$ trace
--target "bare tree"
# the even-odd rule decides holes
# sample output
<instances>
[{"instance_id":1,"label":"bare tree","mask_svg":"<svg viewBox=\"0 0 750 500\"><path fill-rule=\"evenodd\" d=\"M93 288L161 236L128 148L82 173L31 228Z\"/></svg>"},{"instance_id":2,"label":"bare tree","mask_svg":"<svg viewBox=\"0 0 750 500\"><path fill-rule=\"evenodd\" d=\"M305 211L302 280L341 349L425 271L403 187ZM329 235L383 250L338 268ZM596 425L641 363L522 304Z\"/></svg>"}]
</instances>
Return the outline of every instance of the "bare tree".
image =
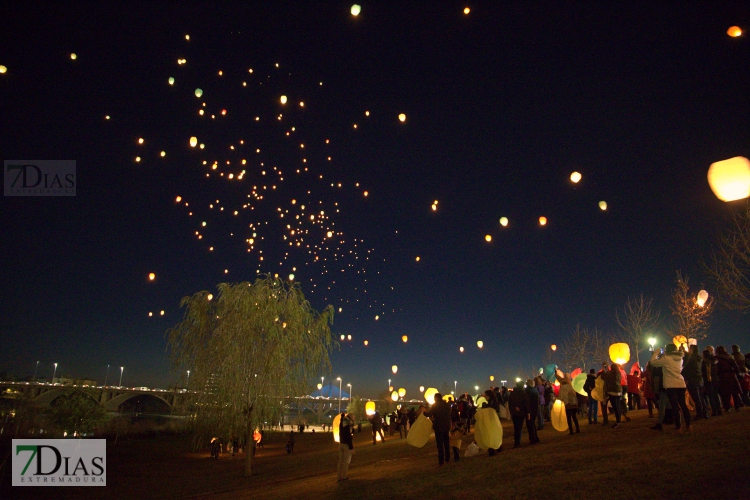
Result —
<instances>
[{"instance_id":1,"label":"bare tree","mask_svg":"<svg viewBox=\"0 0 750 500\"><path fill-rule=\"evenodd\" d=\"M622 311L616 311L616 320L623 333L625 340L634 347L636 361L640 367L639 354L645 347L646 341L646 337L659 323L661 319L661 313L654 308L652 299L641 294L636 297L628 297Z\"/></svg>"},{"instance_id":2,"label":"bare tree","mask_svg":"<svg viewBox=\"0 0 750 500\"><path fill-rule=\"evenodd\" d=\"M711 296L704 302L699 301L696 294L690 291L687 277L682 278L681 272L677 271L676 287L673 291L671 309L674 320L674 324L672 330L675 335L681 335L688 339L701 339L706 338L710 324L709 318L714 309L714 302Z\"/></svg>"},{"instance_id":3,"label":"bare tree","mask_svg":"<svg viewBox=\"0 0 750 500\"><path fill-rule=\"evenodd\" d=\"M743 213L735 215L732 228L720 235L718 248L714 252L711 263L705 266L708 273L717 286L718 291L722 298L721 303L725 307L746 312L750 311L750 205L748 205Z\"/></svg>"}]
</instances>

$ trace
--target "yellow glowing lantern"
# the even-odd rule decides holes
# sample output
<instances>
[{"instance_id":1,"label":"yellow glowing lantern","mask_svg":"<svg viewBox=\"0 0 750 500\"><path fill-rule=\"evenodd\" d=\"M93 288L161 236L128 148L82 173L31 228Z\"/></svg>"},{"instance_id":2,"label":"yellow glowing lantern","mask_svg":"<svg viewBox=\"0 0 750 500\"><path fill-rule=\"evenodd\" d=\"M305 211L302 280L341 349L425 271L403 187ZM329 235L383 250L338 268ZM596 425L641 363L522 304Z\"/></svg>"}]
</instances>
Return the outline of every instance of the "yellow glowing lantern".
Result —
<instances>
[{"instance_id":1,"label":"yellow glowing lantern","mask_svg":"<svg viewBox=\"0 0 750 500\"><path fill-rule=\"evenodd\" d=\"M392 368L392 373L395 374L397 373L398 369L397 365L392 365L391 370Z\"/></svg>"},{"instance_id":2,"label":"yellow glowing lantern","mask_svg":"<svg viewBox=\"0 0 750 500\"><path fill-rule=\"evenodd\" d=\"M507 217L502 217L499 219L499 223L504 227L505 227L508 225L509 221Z\"/></svg>"},{"instance_id":3,"label":"yellow glowing lantern","mask_svg":"<svg viewBox=\"0 0 750 500\"><path fill-rule=\"evenodd\" d=\"M427 403L431 405L434 404L435 400L435 396L439 391L435 388L429 388L424 391L424 397Z\"/></svg>"},{"instance_id":4,"label":"yellow glowing lantern","mask_svg":"<svg viewBox=\"0 0 750 500\"><path fill-rule=\"evenodd\" d=\"M459 349L460 352L464 352L464 347L462 346L460 346Z\"/></svg>"},{"instance_id":5,"label":"yellow glowing lantern","mask_svg":"<svg viewBox=\"0 0 750 500\"><path fill-rule=\"evenodd\" d=\"M686 347L687 347L687 338L683 335L678 335L673 337L673 344L679 348L682 345Z\"/></svg>"},{"instance_id":6,"label":"yellow glowing lantern","mask_svg":"<svg viewBox=\"0 0 750 500\"><path fill-rule=\"evenodd\" d=\"M485 241L487 242L491 242L492 240L492 236L488 234L486 235L485 236Z\"/></svg>"},{"instance_id":7,"label":"yellow glowing lantern","mask_svg":"<svg viewBox=\"0 0 750 500\"><path fill-rule=\"evenodd\" d=\"M281 105L282 104L286 104L287 102L287 97L286 95L282 95L280 98Z\"/></svg>"},{"instance_id":8,"label":"yellow glowing lantern","mask_svg":"<svg viewBox=\"0 0 750 500\"><path fill-rule=\"evenodd\" d=\"M150 278L148 279L152 281L154 280L156 276L155 273L149 273L148 278Z\"/></svg>"},{"instance_id":9,"label":"yellow glowing lantern","mask_svg":"<svg viewBox=\"0 0 750 500\"><path fill-rule=\"evenodd\" d=\"M696 303L699 307L704 307L708 299L709 295L707 291L706 290L702 290L697 294Z\"/></svg>"},{"instance_id":10,"label":"yellow glowing lantern","mask_svg":"<svg viewBox=\"0 0 750 500\"><path fill-rule=\"evenodd\" d=\"M617 364L622 365L626 363L630 360L630 349L627 343L613 343L609 348L609 355L612 362Z\"/></svg>"},{"instance_id":11,"label":"yellow glowing lantern","mask_svg":"<svg viewBox=\"0 0 750 500\"><path fill-rule=\"evenodd\" d=\"M547 224L547 218L543 216L539 217L539 223L542 227L543 226Z\"/></svg>"},{"instance_id":12,"label":"yellow glowing lantern","mask_svg":"<svg viewBox=\"0 0 750 500\"><path fill-rule=\"evenodd\" d=\"M366 415L371 416L375 414L376 410L376 403L373 401L368 401L365 405L365 411Z\"/></svg>"},{"instance_id":13,"label":"yellow glowing lantern","mask_svg":"<svg viewBox=\"0 0 750 500\"><path fill-rule=\"evenodd\" d=\"M336 443L340 443L340 436L339 434L340 430L341 414L337 414L332 423L333 437L333 438Z\"/></svg>"},{"instance_id":14,"label":"yellow glowing lantern","mask_svg":"<svg viewBox=\"0 0 750 500\"><path fill-rule=\"evenodd\" d=\"M552 423L553 428L558 431L563 432L568 430L568 426L566 414L565 409L565 404L561 400L557 399L554 403L551 412L550 419Z\"/></svg>"},{"instance_id":15,"label":"yellow glowing lantern","mask_svg":"<svg viewBox=\"0 0 750 500\"><path fill-rule=\"evenodd\" d=\"M203 90L199 88L196 88L194 92L196 97L199 98L203 95Z\"/></svg>"},{"instance_id":16,"label":"yellow glowing lantern","mask_svg":"<svg viewBox=\"0 0 750 500\"><path fill-rule=\"evenodd\" d=\"M744 157L739 156L713 163L708 170L708 182L715 195L721 200L727 202L747 198L750 196L750 160Z\"/></svg>"},{"instance_id":17,"label":"yellow glowing lantern","mask_svg":"<svg viewBox=\"0 0 750 500\"><path fill-rule=\"evenodd\" d=\"M408 341L408 337L407 335L403 335L402 337L402 341L405 343L409 342Z\"/></svg>"},{"instance_id":18,"label":"yellow glowing lantern","mask_svg":"<svg viewBox=\"0 0 750 500\"><path fill-rule=\"evenodd\" d=\"M391 398L394 402L398 401L399 397L399 396L398 392L394 390L391 394Z\"/></svg>"},{"instance_id":19,"label":"yellow glowing lantern","mask_svg":"<svg viewBox=\"0 0 750 500\"><path fill-rule=\"evenodd\" d=\"M727 30L727 34L731 37L738 37L742 35L742 31L740 27L738 26L732 26Z\"/></svg>"},{"instance_id":20,"label":"yellow glowing lantern","mask_svg":"<svg viewBox=\"0 0 750 500\"><path fill-rule=\"evenodd\" d=\"M7 72L7 68L3 65L0 65L0 74L3 74Z\"/></svg>"},{"instance_id":21,"label":"yellow glowing lantern","mask_svg":"<svg viewBox=\"0 0 750 500\"><path fill-rule=\"evenodd\" d=\"M556 351L557 347L556 344L552 344L550 347L552 351Z\"/></svg>"},{"instance_id":22,"label":"yellow glowing lantern","mask_svg":"<svg viewBox=\"0 0 750 500\"><path fill-rule=\"evenodd\" d=\"M405 396L406 392L405 388L399 388L398 391L398 396L402 398Z\"/></svg>"},{"instance_id":23,"label":"yellow glowing lantern","mask_svg":"<svg viewBox=\"0 0 750 500\"><path fill-rule=\"evenodd\" d=\"M398 118L400 122L405 122L406 118L406 115L403 113L402 113L398 115Z\"/></svg>"},{"instance_id":24,"label":"yellow glowing lantern","mask_svg":"<svg viewBox=\"0 0 750 500\"><path fill-rule=\"evenodd\" d=\"M420 386L419 390L421 394L422 393L423 393L425 389L424 386Z\"/></svg>"},{"instance_id":25,"label":"yellow glowing lantern","mask_svg":"<svg viewBox=\"0 0 750 500\"><path fill-rule=\"evenodd\" d=\"M196 147L198 143L198 141L197 137L193 136L192 136L189 141L190 146L192 147Z\"/></svg>"},{"instance_id":26,"label":"yellow glowing lantern","mask_svg":"<svg viewBox=\"0 0 750 500\"><path fill-rule=\"evenodd\" d=\"M483 347L483 341L479 340L481 341L477 341L477 347L480 349L484 348Z\"/></svg>"},{"instance_id":27,"label":"yellow glowing lantern","mask_svg":"<svg viewBox=\"0 0 750 500\"><path fill-rule=\"evenodd\" d=\"M605 201L600 201L598 204L599 208L603 211L606 211L607 209L607 202Z\"/></svg>"},{"instance_id":28,"label":"yellow glowing lantern","mask_svg":"<svg viewBox=\"0 0 750 500\"><path fill-rule=\"evenodd\" d=\"M351 7L350 11L353 16L357 16L360 14L361 10L361 6L357 4L353 4Z\"/></svg>"}]
</instances>

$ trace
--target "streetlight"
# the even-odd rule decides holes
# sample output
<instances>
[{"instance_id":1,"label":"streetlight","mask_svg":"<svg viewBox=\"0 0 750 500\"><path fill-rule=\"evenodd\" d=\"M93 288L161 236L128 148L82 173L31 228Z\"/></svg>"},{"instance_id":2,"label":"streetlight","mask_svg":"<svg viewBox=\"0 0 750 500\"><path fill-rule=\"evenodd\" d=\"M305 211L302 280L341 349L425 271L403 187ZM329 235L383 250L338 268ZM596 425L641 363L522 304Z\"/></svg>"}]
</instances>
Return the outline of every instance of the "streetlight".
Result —
<instances>
[{"instance_id":1,"label":"streetlight","mask_svg":"<svg viewBox=\"0 0 750 500\"><path fill-rule=\"evenodd\" d=\"M53 373L52 382L54 385L54 380L58 363L54 363L54 369Z\"/></svg>"},{"instance_id":2,"label":"streetlight","mask_svg":"<svg viewBox=\"0 0 750 500\"><path fill-rule=\"evenodd\" d=\"M106 372L104 385L106 388L108 379L108 374L110 367L109 363L107 366L107 370Z\"/></svg>"},{"instance_id":3,"label":"streetlight","mask_svg":"<svg viewBox=\"0 0 750 500\"><path fill-rule=\"evenodd\" d=\"M341 405L342 399L342 381L341 377L337 377L336 380L338 380L340 384L339 389L339 414L340 412Z\"/></svg>"},{"instance_id":4,"label":"streetlight","mask_svg":"<svg viewBox=\"0 0 750 500\"><path fill-rule=\"evenodd\" d=\"M187 370L187 384L186 389L189 389L189 382L190 370Z\"/></svg>"},{"instance_id":5,"label":"streetlight","mask_svg":"<svg viewBox=\"0 0 750 500\"><path fill-rule=\"evenodd\" d=\"M648 343L650 344L650 351L653 352L656 341L657 340L653 337L652 337L648 339Z\"/></svg>"},{"instance_id":6,"label":"streetlight","mask_svg":"<svg viewBox=\"0 0 750 500\"><path fill-rule=\"evenodd\" d=\"M122 387L122 378L124 370L124 368L125 367L121 366L121 374L118 387Z\"/></svg>"},{"instance_id":7,"label":"streetlight","mask_svg":"<svg viewBox=\"0 0 750 500\"><path fill-rule=\"evenodd\" d=\"M37 361L36 364L34 375L32 381L35 381L36 379L37 372L38 366L40 361Z\"/></svg>"}]
</instances>

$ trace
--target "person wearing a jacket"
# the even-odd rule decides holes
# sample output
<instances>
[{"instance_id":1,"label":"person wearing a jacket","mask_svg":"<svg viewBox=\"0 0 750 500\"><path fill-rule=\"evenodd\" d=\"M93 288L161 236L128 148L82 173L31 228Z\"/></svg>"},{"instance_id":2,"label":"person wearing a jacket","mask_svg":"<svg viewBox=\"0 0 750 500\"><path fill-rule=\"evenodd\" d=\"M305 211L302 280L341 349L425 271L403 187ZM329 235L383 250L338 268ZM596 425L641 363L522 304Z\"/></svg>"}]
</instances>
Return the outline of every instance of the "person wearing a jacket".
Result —
<instances>
[{"instance_id":1,"label":"person wearing a jacket","mask_svg":"<svg viewBox=\"0 0 750 500\"><path fill-rule=\"evenodd\" d=\"M592 367L587 375L586 381L583 387L584 391L587 393L588 401L588 424L598 424L598 402L593 398L592 393L595 387L596 378L595 371Z\"/></svg>"},{"instance_id":2,"label":"person wearing a jacket","mask_svg":"<svg viewBox=\"0 0 750 500\"><path fill-rule=\"evenodd\" d=\"M613 429L619 427L621 420L621 409L620 402L622 394L621 375L619 368L619 365L613 363L610 369L601 371L599 375L605 383L604 391L608 398L615 415L616 421L612 426ZM606 406L604 410L606 412Z\"/></svg>"},{"instance_id":3,"label":"person wearing a jacket","mask_svg":"<svg viewBox=\"0 0 750 500\"><path fill-rule=\"evenodd\" d=\"M710 404L712 412L712 416L722 416L721 404L719 400L720 384L718 374L718 361L715 356L713 346L708 345L703 352L703 357L701 369L704 384L704 388Z\"/></svg>"},{"instance_id":4,"label":"person wearing a jacket","mask_svg":"<svg viewBox=\"0 0 750 500\"><path fill-rule=\"evenodd\" d=\"M726 349L722 346L717 346L716 350L717 366L717 370L720 381L720 393L725 412L728 412L730 408L730 402L734 400L734 407L735 411L739 411L740 407L744 405L741 399L742 390L738 380L739 369L733 357L727 353Z\"/></svg>"},{"instance_id":5,"label":"person wearing a jacket","mask_svg":"<svg viewBox=\"0 0 750 500\"><path fill-rule=\"evenodd\" d=\"M653 367L662 367L663 385L666 390L669 401L671 406L676 429L681 432L681 424L680 413L676 408L680 409L685 420L687 431L691 430L691 423L690 414L685 399L686 386L684 378L681 374L683 363L684 350L678 350L674 344L668 344L664 355L661 351L654 351L650 362Z\"/></svg>"},{"instance_id":6,"label":"person wearing a jacket","mask_svg":"<svg viewBox=\"0 0 750 500\"><path fill-rule=\"evenodd\" d=\"M577 394L573 388L568 375L566 374L561 377L557 377L560 383L559 398L565 405L566 416L570 434L573 435L573 422L575 425L575 433L580 433L579 425L577 417L578 403Z\"/></svg>"},{"instance_id":7,"label":"person wearing a jacket","mask_svg":"<svg viewBox=\"0 0 750 500\"><path fill-rule=\"evenodd\" d=\"M353 453L352 428L354 424L350 416L345 413L347 412L342 412L339 427L339 445L338 468L338 481L342 481L348 479L347 477L349 464Z\"/></svg>"},{"instance_id":8,"label":"person wearing a jacket","mask_svg":"<svg viewBox=\"0 0 750 500\"><path fill-rule=\"evenodd\" d=\"M514 426L514 448L521 448L521 436L525 419L531 421L530 407L528 394L524 391L524 385L522 381L518 381L514 389L509 396L509 409Z\"/></svg>"},{"instance_id":9,"label":"person wearing a jacket","mask_svg":"<svg viewBox=\"0 0 750 500\"><path fill-rule=\"evenodd\" d=\"M707 410L704 406L701 396L701 388L703 384L701 369L702 360L696 344L689 347L689 352L684 362L682 371L682 375L685 381L687 390L694 404L696 412L695 420L708 417Z\"/></svg>"},{"instance_id":10,"label":"person wearing a jacket","mask_svg":"<svg viewBox=\"0 0 750 500\"><path fill-rule=\"evenodd\" d=\"M430 409L425 412L425 417L432 418L433 428L438 449L438 456L439 466L441 466L446 462L450 462L450 448L449 433L451 428L450 409L449 405L443 400L442 394L436 393L434 397L434 403Z\"/></svg>"}]
</instances>

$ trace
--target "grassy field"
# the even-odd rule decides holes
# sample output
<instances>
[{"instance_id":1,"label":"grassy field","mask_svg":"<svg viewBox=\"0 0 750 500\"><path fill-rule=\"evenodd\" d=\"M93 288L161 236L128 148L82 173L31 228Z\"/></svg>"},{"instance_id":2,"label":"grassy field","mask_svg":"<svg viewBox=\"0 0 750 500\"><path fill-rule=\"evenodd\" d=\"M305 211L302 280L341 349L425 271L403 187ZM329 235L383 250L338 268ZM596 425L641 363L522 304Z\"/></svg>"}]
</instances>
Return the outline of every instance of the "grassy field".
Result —
<instances>
[{"instance_id":1,"label":"grassy field","mask_svg":"<svg viewBox=\"0 0 750 500\"><path fill-rule=\"evenodd\" d=\"M208 452L190 453L188 438L170 437L121 441L116 445L108 444L107 487L11 488L7 474L3 477L2 498L34 499L38 498L167 499L190 498L235 499L347 499L426 498L431 499L472 498L553 498L557 499L696 498L750 498L750 410L694 423L692 433L677 434L672 426L659 433L648 428L655 421L643 410L630 413L632 420L615 429L581 423L581 433L573 436L553 430L549 424L539 434L541 445L528 446L525 434L520 449L512 449L512 424L504 421L505 449L492 458L485 453L438 468L434 438L421 450L409 446L396 435L373 447L369 432L357 433L348 481L336 481L337 448L330 433L306 433L297 437L294 453L288 456L284 448L285 440L279 435L256 454L254 477L242 478L244 457L229 457L226 453L218 460L211 459ZM472 441L470 435L465 437L465 445Z\"/></svg>"}]
</instances>

